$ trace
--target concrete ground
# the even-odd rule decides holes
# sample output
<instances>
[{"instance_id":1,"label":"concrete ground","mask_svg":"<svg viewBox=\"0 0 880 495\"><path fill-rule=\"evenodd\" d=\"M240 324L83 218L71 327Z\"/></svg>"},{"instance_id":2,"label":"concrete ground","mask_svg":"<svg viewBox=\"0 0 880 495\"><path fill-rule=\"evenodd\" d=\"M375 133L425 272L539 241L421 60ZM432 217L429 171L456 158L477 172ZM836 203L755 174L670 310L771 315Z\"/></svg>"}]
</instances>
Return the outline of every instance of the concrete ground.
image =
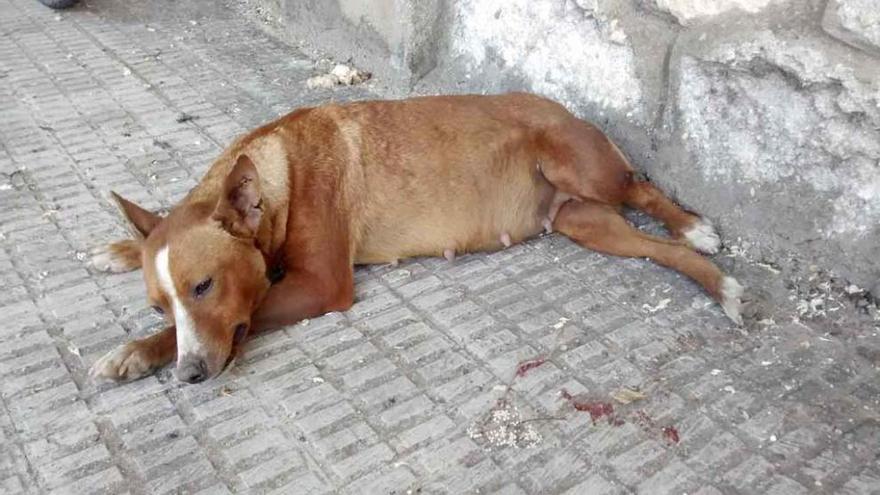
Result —
<instances>
[{"instance_id":1,"label":"concrete ground","mask_svg":"<svg viewBox=\"0 0 880 495\"><path fill-rule=\"evenodd\" d=\"M125 235L125 227L103 194L111 188L152 208L168 208L192 186L217 154L236 135L296 106L385 95L379 83L340 89L307 89L304 80L329 68L264 33L249 17L249 5L212 2L132 2L95 0L58 14L31 0L0 0L0 287L0 493L582 493L820 493L849 494L880 493L880 334L876 309L864 292L810 266L774 267L753 259L733 235L717 261L750 288L746 327L736 329L692 282L643 260L622 260L583 250L554 234L494 254L408 261L399 266L358 269L357 304L349 312L329 315L255 339L231 372L202 385L181 385L168 370L131 384L94 383L86 374L91 363L114 346L157 329L161 323L146 307L140 273L105 275L88 267L86 253L96 245ZM656 230L656 225L634 215L643 229Z\"/></svg>"}]
</instances>

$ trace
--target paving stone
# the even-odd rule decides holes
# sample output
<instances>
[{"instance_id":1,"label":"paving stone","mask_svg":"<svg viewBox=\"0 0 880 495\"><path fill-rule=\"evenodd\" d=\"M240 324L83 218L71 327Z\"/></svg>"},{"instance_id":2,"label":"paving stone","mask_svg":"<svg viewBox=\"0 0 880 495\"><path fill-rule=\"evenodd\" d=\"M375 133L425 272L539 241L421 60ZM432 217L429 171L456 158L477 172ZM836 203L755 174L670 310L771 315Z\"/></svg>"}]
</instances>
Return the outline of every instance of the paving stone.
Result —
<instances>
[{"instance_id":1,"label":"paving stone","mask_svg":"<svg viewBox=\"0 0 880 495\"><path fill-rule=\"evenodd\" d=\"M126 226L104 194L112 189L151 209L167 209L181 198L236 136L298 106L387 96L382 84L311 90L303 82L324 69L322 64L257 27L248 3L198 1L165 5L109 0L56 13L31 0L0 0L0 287L0 487L1 493L418 493L700 493L873 493L880 482L876 465L878 372L871 358L880 329L848 305L837 312L853 322L843 333L832 318L800 319L788 293L761 268L729 252L717 259L750 287L767 287L766 322L734 330L706 296L683 278L640 260L622 260L586 251L558 235L543 236L496 253L402 261L400 265L356 268L357 303L349 312L328 314L251 340L232 369L212 381L193 386L177 383L170 369L125 385L92 382L86 371L95 360L118 344L157 331L163 324L146 307L141 273L100 274L88 266L87 254L93 247L126 235ZM489 415L500 399L509 400L542 436L534 448L496 447L470 437L468 428ZM613 403L620 426L593 419L559 394L563 389L586 401ZM617 404L610 395L622 387L639 389L646 397L631 404ZM841 18L823 25L832 35L852 44L852 30ZM524 359L545 358L542 365L516 373ZM667 307L651 313L659 294L672 299ZM827 5L828 15L843 16L839 1ZM667 426L677 429L679 443L670 441Z\"/></svg>"}]
</instances>

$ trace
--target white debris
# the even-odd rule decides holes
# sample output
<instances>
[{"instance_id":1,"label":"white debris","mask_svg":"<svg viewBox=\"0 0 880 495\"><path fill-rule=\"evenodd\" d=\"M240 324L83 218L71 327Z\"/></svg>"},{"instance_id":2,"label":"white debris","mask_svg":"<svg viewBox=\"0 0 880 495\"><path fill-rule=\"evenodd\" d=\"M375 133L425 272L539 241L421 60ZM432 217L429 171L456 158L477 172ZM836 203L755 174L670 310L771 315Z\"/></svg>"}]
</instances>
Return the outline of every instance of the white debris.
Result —
<instances>
[{"instance_id":1,"label":"white debris","mask_svg":"<svg viewBox=\"0 0 880 495\"><path fill-rule=\"evenodd\" d=\"M71 343L68 343L67 346L69 351L73 354L79 357L81 357L81 353L78 347L77 347Z\"/></svg>"},{"instance_id":2,"label":"white debris","mask_svg":"<svg viewBox=\"0 0 880 495\"><path fill-rule=\"evenodd\" d=\"M776 274L780 274L782 271L776 268L772 265L767 263L759 262L755 262L756 265L772 273Z\"/></svg>"},{"instance_id":3,"label":"white debris","mask_svg":"<svg viewBox=\"0 0 880 495\"><path fill-rule=\"evenodd\" d=\"M560 317L558 321L553 326L554 329L560 329L569 321L570 321L568 318L564 317Z\"/></svg>"},{"instance_id":4,"label":"white debris","mask_svg":"<svg viewBox=\"0 0 880 495\"><path fill-rule=\"evenodd\" d=\"M309 79L306 82L307 87L311 89L318 88L331 88L337 85L337 78L331 74L326 74L324 75L316 76Z\"/></svg>"},{"instance_id":5,"label":"white debris","mask_svg":"<svg viewBox=\"0 0 880 495\"><path fill-rule=\"evenodd\" d=\"M854 294L858 294L863 292L863 289L862 289L854 284L850 284L845 288L845 292L850 295Z\"/></svg>"},{"instance_id":6,"label":"white debris","mask_svg":"<svg viewBox=\"0 0 880 495\"><path fill-rule=\"evenodd\" d=\"M503 447L528 448L535 446L543 439L529 420L523 420L518 410L508 401L500 398L482 419L468 427L467 432L471 439L482 442L486 442L489 446L498 448Z\"/></svg>"},{"instance_id":7,"label":"white debris","mask_svg":"<svg viewBox=\"0 0 880 495\"><path fill-rule=\"evenodd\" d=\"M330 88L341 85L348 86L362 83L371 78L371 73L359 70L343 64L337 64L329 73L310 78L306 81L306 85L310 88Z\"/></svg>"},{"instance_id":8,"label":"white debris","mask_svg":"<svg viewBox=\"0 0 880 495\"><path fill-rule=\"evenodd\" d=\"M643 304L642 308L650 313L654 313L661 310L665 309L671 301L670 297L660 301L656 306L652 306L648 304Z\"/></svg>"}]
</instances>

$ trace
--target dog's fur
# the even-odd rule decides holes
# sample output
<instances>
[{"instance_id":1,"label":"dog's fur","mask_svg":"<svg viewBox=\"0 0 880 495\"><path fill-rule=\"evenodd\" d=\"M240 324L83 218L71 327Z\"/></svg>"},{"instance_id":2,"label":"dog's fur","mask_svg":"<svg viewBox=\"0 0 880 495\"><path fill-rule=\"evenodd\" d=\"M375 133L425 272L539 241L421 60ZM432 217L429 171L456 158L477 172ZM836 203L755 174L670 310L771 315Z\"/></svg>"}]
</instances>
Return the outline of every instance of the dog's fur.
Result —
<instances>
[{"instance_id":1,"label":"dog's fur","mask_svg":"<svg viewBox=\"0 0 880 495\"><path fill-rule=\"evenodd\" d=\"M681 209L648 182L638 181L624 155L601 131L549 100L527 93L495 96L448 96L365 102L300 109L239 138L218 159L200 183L164 219L114 195L122 211L141 237L104 246L93 258L95 267L115 271L143 268L149 301L165 314L171 326L145 339L130 342L108 353L93 366L93 374L119 380L139 378L177 358L177 377L195 383L222 371L246 333L289 324L332 311L344 311L353 304L353 265L392 262L412 256L443 256L500 249L553 228L587 248L616 255L646 257L684 273L701 284L737 324L742 287L694 250L712 254L720 248L720 240L709 222ZM673 238L652 237L630 226L618 212L625 205L643 210L663 221ZM266 274L281 269L285 276L271 285Z\"/></svg>"}]
</instances>

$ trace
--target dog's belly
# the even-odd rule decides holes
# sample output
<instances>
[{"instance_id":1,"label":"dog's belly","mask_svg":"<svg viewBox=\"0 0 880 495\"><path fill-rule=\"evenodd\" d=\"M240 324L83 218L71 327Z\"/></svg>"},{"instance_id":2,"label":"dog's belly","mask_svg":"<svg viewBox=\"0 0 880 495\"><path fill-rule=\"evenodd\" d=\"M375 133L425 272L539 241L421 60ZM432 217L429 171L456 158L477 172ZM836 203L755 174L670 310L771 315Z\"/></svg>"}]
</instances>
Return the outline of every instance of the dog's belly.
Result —
<instances>
[{"instance_id":1,"label":"dog's belly","mask_svg":"<svg viewBox=\"0 0 880 495\"><path fill-rule=\"evenodd\" d=\"M543 156L535 142L555 118L570 118L564 110L539 99L529 100L528 106L515 99L500 97L480 106L468 98L450 98L435 106L424 100L375 106L349 106L339 110L340 128L347 141L352 165L348 176L358 183L351 194L356 247L354 261L361 264L392 262L400 258L493 250L538 234L543 228L556 189L543 176L539 162ZM545 122L534 115L544 115Z\"/></svg>"},{"instance_id":2,"label":"dog's belly","mask_svg":"<svg viewBox=\"0 0 880 495\"><path fill-rule=\"evenodd\" d=\"M555 189L539 176L527 176L494 178L501 187L447 189L441 192L433 191L422 196L413 195L413 191L400 191L395 201L386 201L381 211L375 212L363 231L355 257L356 264L388 263L400 259L419 256L441 256L450 251L460 253L496 250L505 247L505 241L515 243L537 235L543 230Z\"/></svg>"}]
</instances>

